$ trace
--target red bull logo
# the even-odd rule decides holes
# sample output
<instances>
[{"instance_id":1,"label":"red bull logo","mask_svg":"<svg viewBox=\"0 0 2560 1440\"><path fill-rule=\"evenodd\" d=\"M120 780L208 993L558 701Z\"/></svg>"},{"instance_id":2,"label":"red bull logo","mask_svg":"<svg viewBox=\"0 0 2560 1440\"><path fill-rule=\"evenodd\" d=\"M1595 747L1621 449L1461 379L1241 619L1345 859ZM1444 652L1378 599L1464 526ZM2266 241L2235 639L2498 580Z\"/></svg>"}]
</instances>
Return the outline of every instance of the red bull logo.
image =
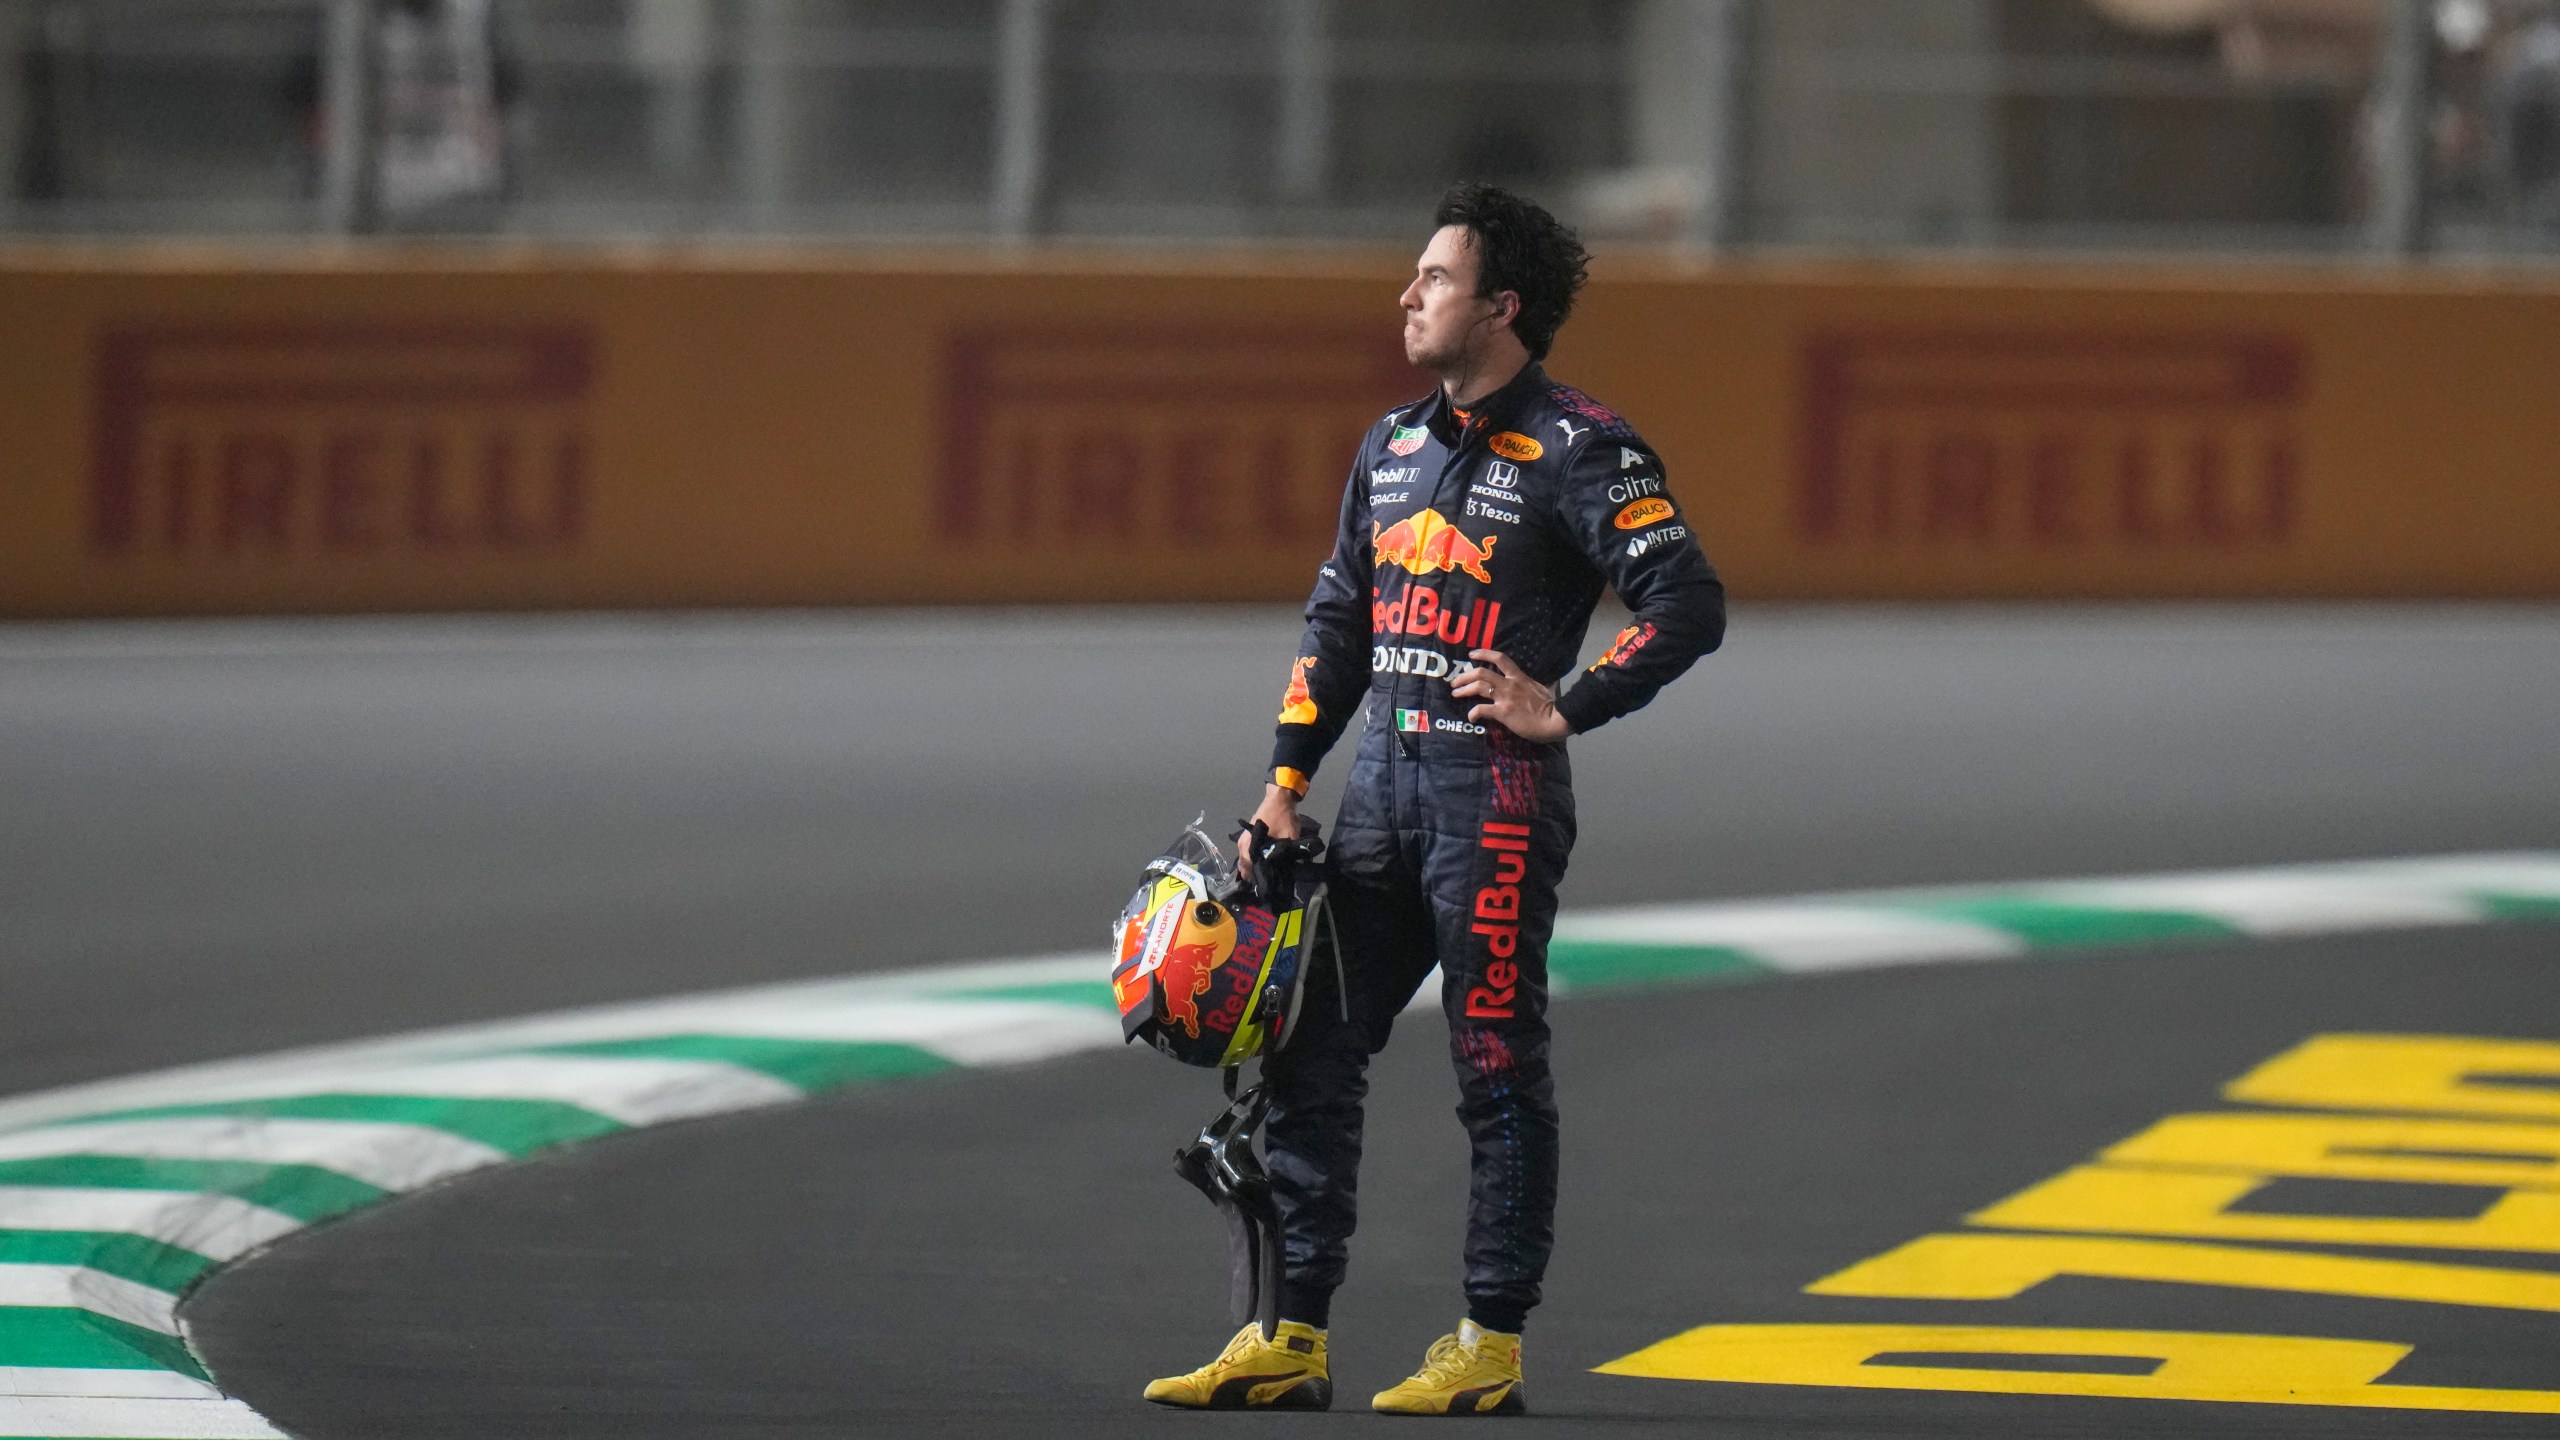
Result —
<instances>
[{"instance_id":1,"label":"red bull logo","mask_svg":"<svg viewBox=\"0 0 2560 1440\"><path fill-rule=\"evenodd\" d=\"M1373 529L1373 554L1377 564L1393 564L1419 577L1444 572L1463 572L1481 583L1492 583L1487 567L1498 536L1487 536L1481 543L1468 538L1435 510L1427 508L1391 526Z\"/></svg>"},{"instance_id":2,"label":"red bull logo","mask_svg":"<svg viewBox=\"0 0 2560 1440\"><path fill-rule=\"evenodd\" d=\"M1607 652L1589 668L1595 670L1608 666L1624 666L1655 637L1658 628L1649 621L1628 626L1618 632Z\"/></svg>"},{"instance_id":3,"label":"red bull logo","mask_svg":"<svg viewBox=\"0 0 2560 1440\"><path fill-rule=\"evenodd\" d=\"M1208 991L1229 946L1213 940L1170 946L1155 973L1167 1022L1180 1022L1189 1037L1196 1039L1201 1036L1201 1016L1197 1000Z\"/></svg>"},{"instance_id":4,"label":"red bull logo","mask_svg":"<svg viewBox=\"0 0 2560 1440\"><path fill-rule=\"evenodd\" d=\"M1479 845L1495 861L1489 884L1479 888L1474 900L1472 932L1484 937L1488 961L1483 972L1484 983L1468 989L1465 1015L1481 1019L1513 1019L1520 971L1516 957L1521 909L1520 885L1527 875L1526 859L1531 833L1528 825L1487 820L1481 827Z\"/></svg>"},{"instance_id":5,"label":"red bull logo","mask_svg":"<svg viewBox=\"0 0 2560 1440\"><path fill-rule=\"evenodd\" d=\"M1467 611L1443 607L1438 592L1411 585L1391 601L1377 597L1373 590L1372 618L1374 635L1405 635L1435 637L1461 649L1492 645L1502 604L1478 598Z\"/></svg>"},{"instance_id":6,"label":"red bull logo","mask_svg":"<svg viewBox=\"0 0 2560 1440\"><path fill-rule=\"evenodd\" d=\"M1313 724L1318 718L1318 710L1311 696L1308 677L1317 657L1306 656L1295 659L1291 678L1284 692L1284 701L1277 721L1282 724Z\"/></svg>"}]
</instances>

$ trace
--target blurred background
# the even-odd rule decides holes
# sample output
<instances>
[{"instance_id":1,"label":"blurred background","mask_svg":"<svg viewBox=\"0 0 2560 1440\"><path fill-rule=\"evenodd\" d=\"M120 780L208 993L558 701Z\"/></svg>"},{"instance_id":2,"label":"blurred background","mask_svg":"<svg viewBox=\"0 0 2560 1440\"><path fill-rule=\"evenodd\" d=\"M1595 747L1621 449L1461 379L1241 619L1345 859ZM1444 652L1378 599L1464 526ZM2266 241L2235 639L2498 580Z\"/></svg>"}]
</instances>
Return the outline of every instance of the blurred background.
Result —
<instances>
[{"instance_id":1,"label":"blurred background","mask_svg":"<svg viewBox=\"0 0 2560 1440\"><path fill-rule=\"evenodd\" d=\"M1569 905L2551 843L2551 610L2560 593L2560 5L2490 0L2 0L0 4L0 1007L0 1086L599 998L1088 944L1139 859L1193 813L1250 809L1303 601L1362 429L1426 387L1398 351L1396 299L1445 185L1490 177L1550 204L1592 239L1594 274L1551 365L1639 427L1735 597L1734 643L1642 717L1576 745L1592 824Z\"/></svg>"},{"instance_id":2,"label":"blurred background","mask_svg":"<svg viewBox=\"0 0 2560 1440\"><path fill-rule=\"evenodd\" d=\"M408 232L597 240L637 237L1317 242L1410 240L1418 212L1454 175L1493 179L1538 193L1596 237L1716 249L2542 256L2560 246L2560 7L2536 0L1113 0L0 0L0 230L26 235L306 236Z\"/></svg>"},{"instance_id":3,"label":"blurred background","mask_svg":"<svg viewBox=\"0 0 2560 1440\"><path fill-rule=\"evenodd\" d=\"M2560 0L0 0L0 1094L550 1008L1095 946L1144 860L1186 821L1246 814L1359 435L1430 383L1403 362L1396 304L1445 186L1488 178L1548 204L1592 241L1592 276L1550 365L1638 427L1734 599L1730 641L1639 715L1572 742L1582 824L1566 909L2560 846ZM942 1394L1041 1385L1089 1347L1003 1348L1098 1327L1018 1212L1027 1175L1128 1177L1052 1187L1113 1294L1156 1307L1161 1183L1164 1078L1100 1061L1042 1071L1043 1106L916 1127L932 1151L737 1129L776 1160L701 1166L703 1131L631 1157L631 1193L700 1209L633 1239L544 1181L553 1232L468 1196L397 1262L317 1247L233 1345L268 1336L280 1424L323 1435L312 1394L343 1386L351 1434L729 1432L757 1416L844 1428L846 1296L934 1295L878 1313L946 1348L861 1402L896 1424L952 1431ZM2423 931L2158 960L1645 997L1643 1026L1593 1000L1573 1064L1576 1141L1654 1165L1667 1141L1751 1182L1583 1188L1590 1248L1683 1324L1805 1282L2112 1142L2317 1027L2549 1037L2549 944ZM426 1266L471 1319L374 1330L339 1317ZM1439 1078L1382 1097L1371 1133L1454 1136ZM2420 1359L2455 1384L2560 1385L2539 1370L2474 1370L2457 1346ZM1450 1251L1369 1220L1364 1261ZM1035 1117L1074 1112L1031 1149L995 1149ZM1308 805L1329 820L1348 765L1338 755ZM1062 1434L1042 1391L1024 1431ZM513 1382L552 1363L564 1397Z\"/></svg>"}]
</instances>

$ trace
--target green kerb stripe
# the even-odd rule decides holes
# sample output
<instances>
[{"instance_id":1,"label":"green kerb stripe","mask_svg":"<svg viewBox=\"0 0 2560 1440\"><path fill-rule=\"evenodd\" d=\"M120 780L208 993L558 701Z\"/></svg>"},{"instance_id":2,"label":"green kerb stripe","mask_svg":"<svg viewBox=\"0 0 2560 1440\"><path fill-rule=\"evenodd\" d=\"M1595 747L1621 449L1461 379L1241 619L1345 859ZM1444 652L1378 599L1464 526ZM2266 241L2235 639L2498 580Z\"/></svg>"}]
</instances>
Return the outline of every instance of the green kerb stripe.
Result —
<instances>
[{"instance_id":1,"label":"green kerb stripe","mask_svg":"<svg viewBox=\"0 0 2560 1440\"><path fill-rule=\"evenodd\" d=\"M2247 933L2235 926L2207 916L2183 912L2095 907L2017 896L1987 896L1916 902L1883 907L1889 911L1973 922L2016 934L2032 949L2136 944L2197 939L2241 938Z\"/></svg>"},{"instance_id":2,"label":"green kerb stripe","mask_svg":"<svg viewBox=\"0 0 2560 1440\"><path fill-rule=\"evenodd\" d=\"M1005 986L962 988L934 992L935 998L958 998L1066 1003L1116 1010L1117 1006L1109 982L1105 980L1088 981L1064 981Z\"/></svg>"},{"instance_id":3,"label":"green kerb stripe","mask_svg":"<svg viewBox=\"0 0 2560 1440\"><path fill-rule=\"evenodd\" d=\"M132 1157L108 1155L69 1155L0 1162L0 1185L78 1187L219 1193L261 1205L301 1220L317 1222L380 1201L387 1193L359 1180L309 1165Z\"/></svg>"},{"instance_id":4,"label":"green kerb stripe","mask_svg":"<svg viewBox=\"0 0 2560 1440\"><path fill-rule=\"evenodd\" d=\"M1770 974L1770 968L1739 949L1717 946L1703 947L1558 940L1549 945L1550 975L1574 990L1642 985L1704 983L1751 979Z\"/></svg>"},{"instance_id":5,"label":"green kerb stripe","mask_svg":"<svg viewBox=\"0 0 2560 1440\"><path fill-rule=\"evenodd\" d=\"M541 1047L520 1053L580 1056L717 1061L764 1073L805 1090L820 1090L844 1084L917 1075L954 1068L954 1063L920 1047L891 1042L848 1042L707 1034L675 1035Z\"/></svg>"},{"instance_id":6,"label":"green kerb stripe","mask_svg":"<svg viewBox=\"0 0 2560 1440\"><path fill-rule=\"evenodd\" d=\"M208 1378L177 1338L83 1310L51 1307L0 1307L0 1367L172 1370L199 1379Z\"/></svg>"},{"instance_id":7,"label":"green kerb stripe","mask_svg":"<svg viewBox=\"0 0 2560 1440\"><path fill-rule=\"evenodd\" d=\"M316 1094L248 1100L160 1106L78 1117L79 1121L195 1116L233 1116L344 1120L413 1124L434 1128L485 1144L513 1156L522 1156L555 1144L617 1132L627 1127L612 1119L574 1105L554 1101L353 1094Z\"/></svg>"},{"instance_id":8,"label":"green kerb stripe","mask_svg":"<svg viewBox=\"0 0 2560 1440\"><path fill-rule=\"evenodd\" d=\"M170 1293L183 1293L217 1266L209 1257L140 1236L113 1232L0 1230L0 1263L80 1265Z\"/></svg>"},{"instance_id":9,"label":"green kerb stripe","mask_svg":"<svg viewBox=\"0 0 2560 1440\"><path fill-rule=\"evenodd\" d=\"M2475 897L2488 913L2496 919L2538 921L2560 920L2560 897L2486 894Z\"/></svg>"}]
</instances>

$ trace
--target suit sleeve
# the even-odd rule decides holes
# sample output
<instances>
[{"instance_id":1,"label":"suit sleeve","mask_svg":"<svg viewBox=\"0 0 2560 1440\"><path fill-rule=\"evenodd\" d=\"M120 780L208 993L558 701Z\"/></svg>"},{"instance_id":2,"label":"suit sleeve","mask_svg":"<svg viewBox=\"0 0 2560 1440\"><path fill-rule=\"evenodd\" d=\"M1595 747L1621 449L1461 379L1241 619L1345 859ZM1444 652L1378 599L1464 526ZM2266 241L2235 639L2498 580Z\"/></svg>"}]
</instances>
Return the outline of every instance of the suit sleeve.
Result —
<instances>
[{"instance_id":1,"label":"suit sleeve","mask_svg":"<svg viewBox=\"0 0 2560 1440\"><path fill-rule=\"evenodd\" d=\"M1320 569L1305 612L1307 624L1279 714L1272 764L1278 782L1301 790L1361 707L1370 683L1372 635L1370 597L1373 564L1370 507L1363 478L1366 446L1356 460L1344 493L1333 552Z\"/></svg>"},{"instance_id":2,"label":"suit sleeve","mask_svg":"<svg viewBox=\"0 0 2560 1440\"><path fill-rule=\"evenodd\" d=\"M1635 436L1623 434L1593 438L1574 458L1559 493L1559 519L1632 614L1609 648L1556 703L1574 733L1586 732L1647 705L1661 689L1722 643L1725 627L1724 588L1668 488L1659 458Z\"/></svg>"}]
</instances>

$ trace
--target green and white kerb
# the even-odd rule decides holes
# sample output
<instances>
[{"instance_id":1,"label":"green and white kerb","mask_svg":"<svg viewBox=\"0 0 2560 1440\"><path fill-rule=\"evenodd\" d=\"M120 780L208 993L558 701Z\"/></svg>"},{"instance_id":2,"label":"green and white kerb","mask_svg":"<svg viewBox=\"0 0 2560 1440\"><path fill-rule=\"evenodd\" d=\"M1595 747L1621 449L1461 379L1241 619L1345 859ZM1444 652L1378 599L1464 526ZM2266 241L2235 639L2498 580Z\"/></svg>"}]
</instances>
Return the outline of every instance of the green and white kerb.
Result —
<instances>
[{"instance_id":1,"label":"green and white kerb","mask_svg":"<svg viewBox=\"0 0 2560 1440\"><path fill-rule=\"evenodd\" d=\"M269 1422L213 1385L175 1318L178 1298L224 1265L308 1226L464 1174L576 1141L667 1121L774 1105L841 1086L951 1069L1025 1063L1121 1043L1100 952L724 992L408 1035L177 1070L0 1100L0 1438L154 1440L280 1435ZM2560 853L2532 852L1590 911L1561 919L1549 957L1554 993L1749 979L1901 964L2028 957L2069 949L2560 919Z\"/></svg>"}]
</instances>

